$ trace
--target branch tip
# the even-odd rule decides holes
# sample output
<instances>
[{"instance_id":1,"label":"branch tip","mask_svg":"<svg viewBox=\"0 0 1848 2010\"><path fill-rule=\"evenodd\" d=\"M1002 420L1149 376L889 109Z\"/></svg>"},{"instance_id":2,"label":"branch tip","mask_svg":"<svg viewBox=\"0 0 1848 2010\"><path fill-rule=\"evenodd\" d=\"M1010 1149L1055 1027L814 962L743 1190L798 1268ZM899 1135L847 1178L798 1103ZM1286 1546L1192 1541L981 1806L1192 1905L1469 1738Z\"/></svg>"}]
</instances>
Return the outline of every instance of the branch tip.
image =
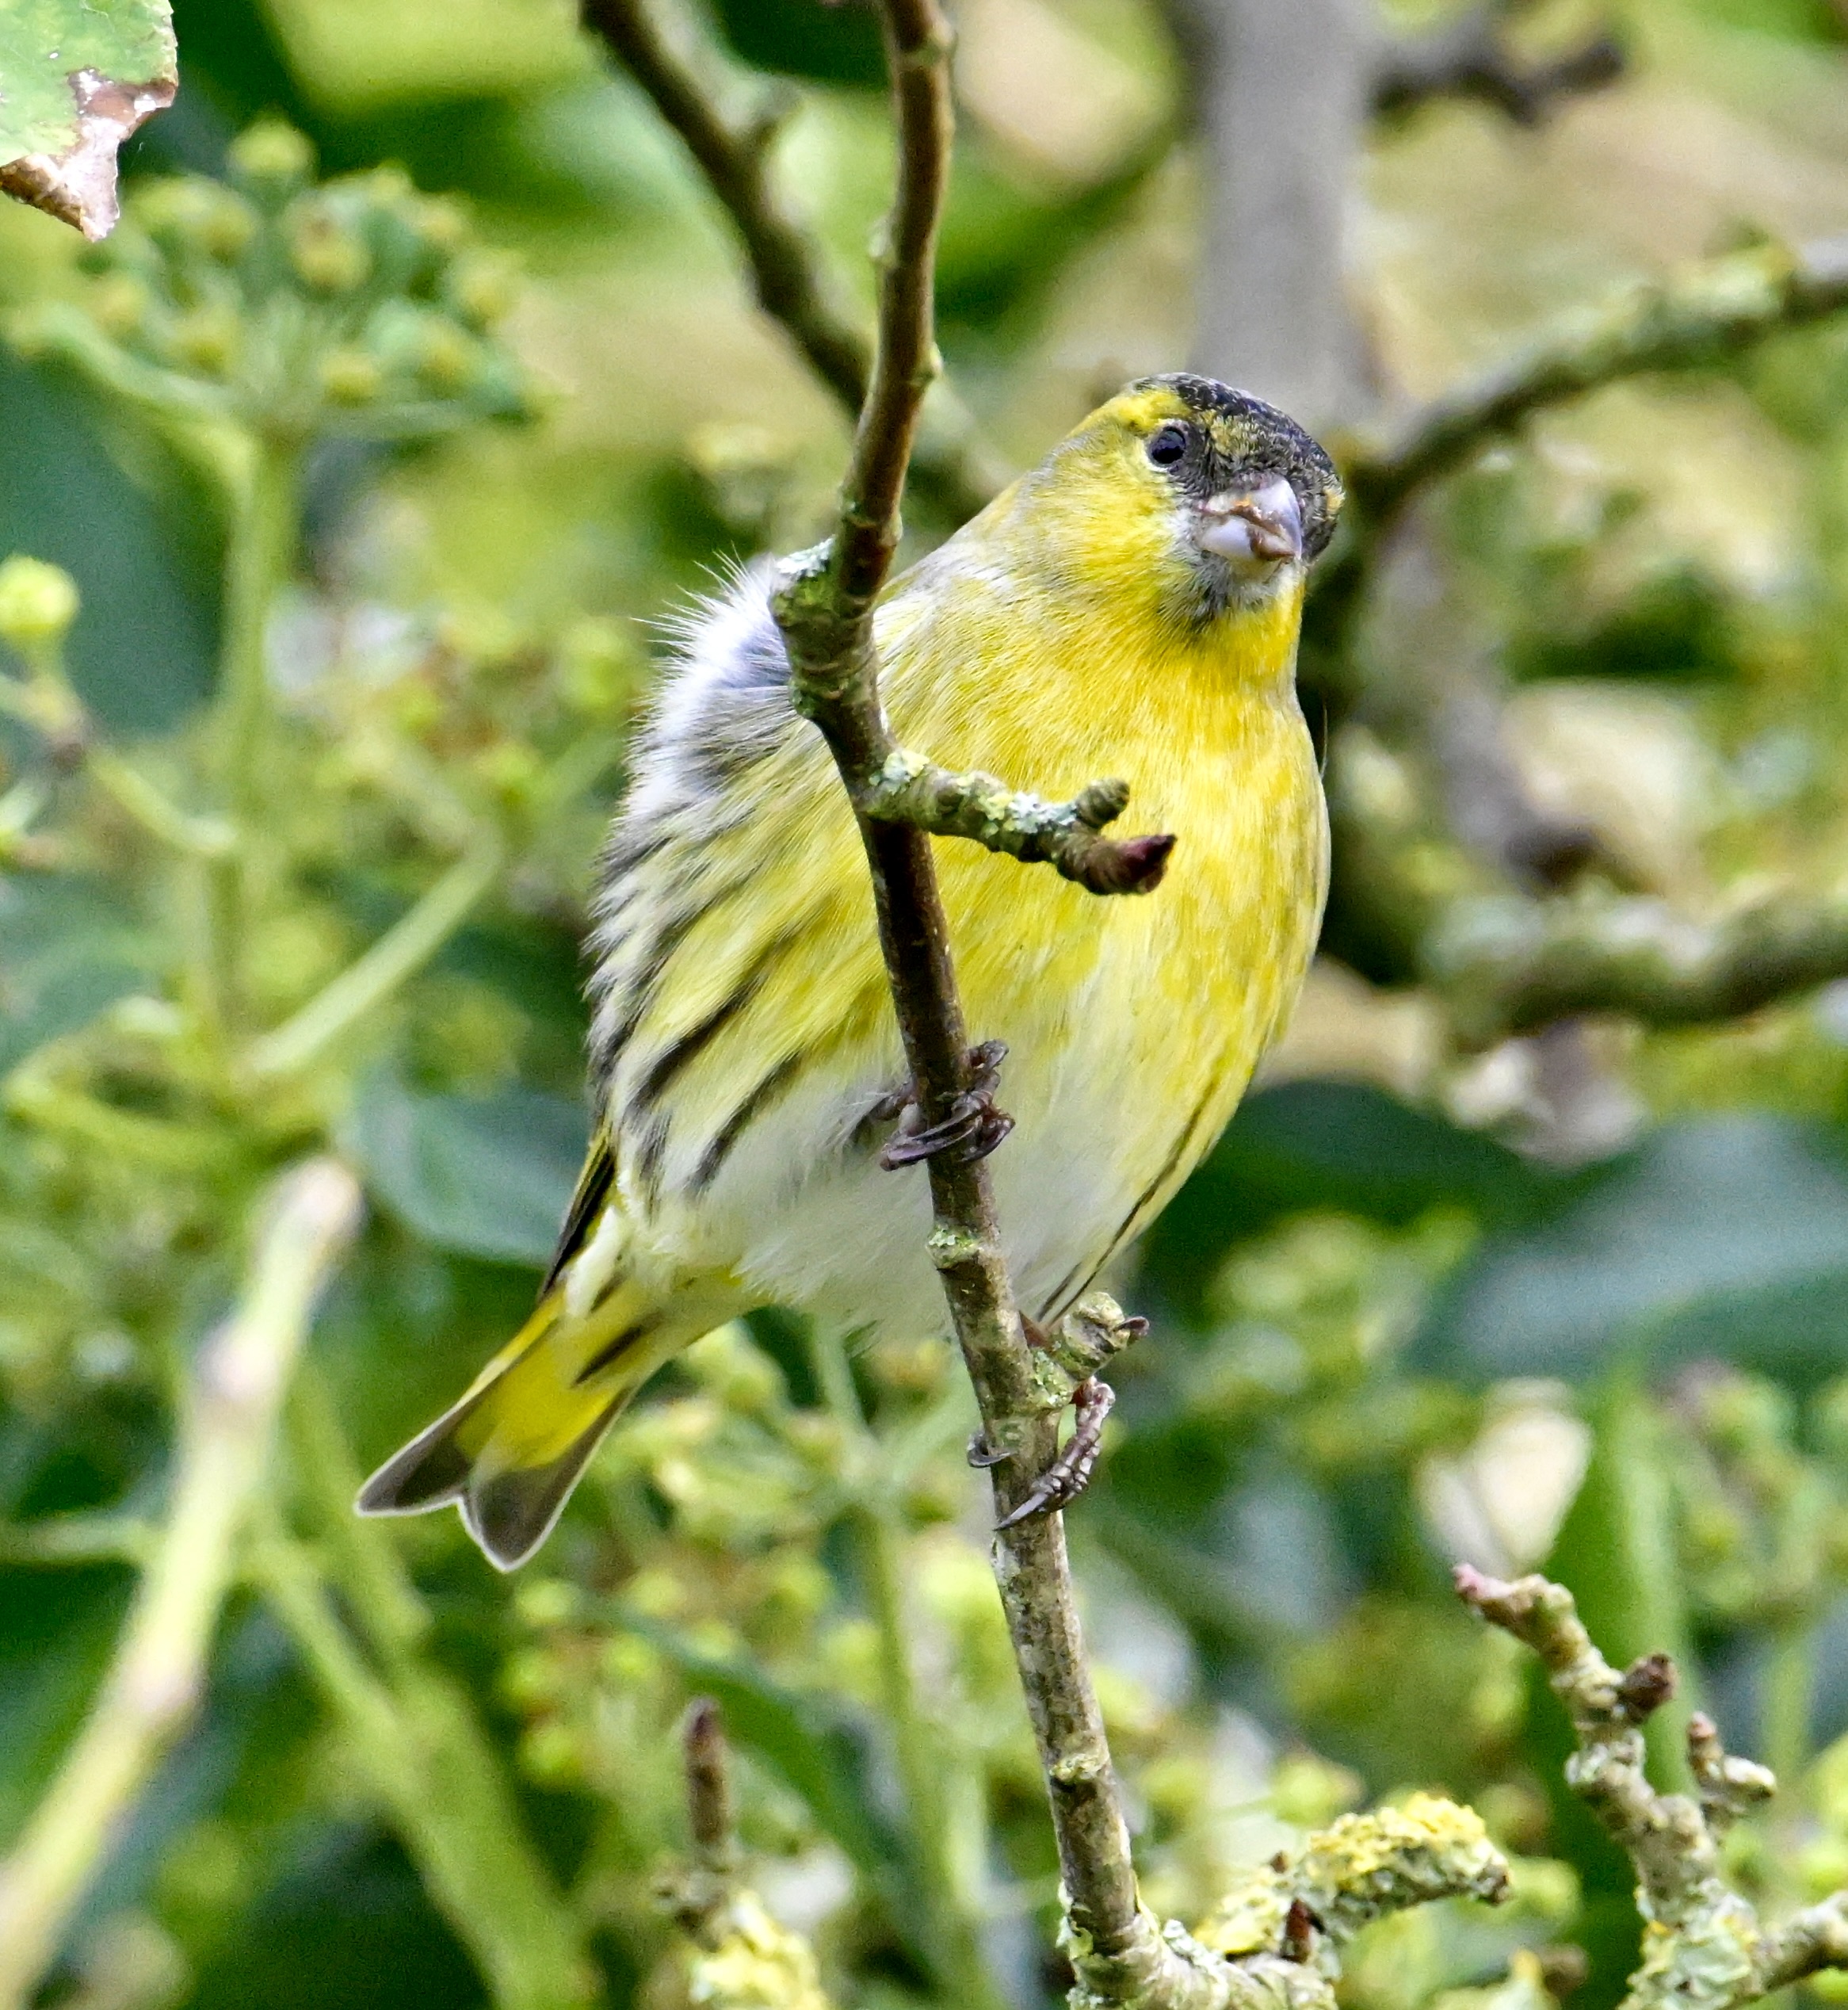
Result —
<instances>
[{"instance_id":1,"label":"branch tip","mask_svg":"<svg viewBox=\"0 0 1848 2010\"><path fill-rule=\"evenodd\" d=\"M1618 1686L1618 1699L1625 1713L1632 1721L1640 1725L1674 1696L1678 1677L1671 1657L1659 1651L1639 1658L1625 1671ZM1693 1736L1691 1722L1689 1736Z\"/></svg>"},{"instance_id":2,"label":"branch tip","mask_svg":"<svg viewBox=\"0 0 1848 2010\"><path fill-rule=\"evenodd\" d=\"M728 1863L735 1848L735 1818L729 1775L729 1752L719 1705L712 1699L701 1697L689 1703L683 1725L682 1737L690 1831L699 1855L715 1864Z\"/></svg>"},{"instance_id":3,"label":"branch tip","mask_svg":"<svg viewBox=\"0 0 1848 2010\"><path fill-rule=\"evenodd\" d=\"M1663 1653L1644 1656L1620 1676L1602 1657L1583 1626L1569 1591L1537 1575L1504 1583L1463 1564L1453 1573L1459 1595L1476 1609L1539 1653L1571 1718L1577 1748L1566 1765L1567 1780L1635 1867L1638 1904L1647 1921L1643 1962L1632 1978L1622 2010L1677 2010L1696 2000L1717 2010L1735 2010L1824 1967L1848 1967L1848 1893L1840 1893L1767 1932L1753 1906L1726 1882L1720 1845L1730 1824L1773 1794L1776 1780L1766 1768L1726 1753L1712 1719L1697 1711L1689 1719L1686 1747L1700 1800L1656 1791L1648 1780L1640 1723L1668 1699L1674 1686L1674 1663Z\"/></svg>"},{"instance_id":4,"label":"branch tip","mask_svg":"<svg viewBox=\"0 0 1848 2010\"><path fill-rule=\"evenodd\" d=\"M903 748L893 747L857 799L862 814L877 821L901 824L938 836L960 837L1025 863L1049 863L1062 876L1098 896L1147 892L1159 886L1177 840L1170 833L1122 840L1105 837L1103 828L1121 816L1130 798L1129 784L1117 778L1089 784L1069 801L1050 801L1036 794L1012 789L998 778L979 771L953 772Z\"/></svg>"}]
</instances>

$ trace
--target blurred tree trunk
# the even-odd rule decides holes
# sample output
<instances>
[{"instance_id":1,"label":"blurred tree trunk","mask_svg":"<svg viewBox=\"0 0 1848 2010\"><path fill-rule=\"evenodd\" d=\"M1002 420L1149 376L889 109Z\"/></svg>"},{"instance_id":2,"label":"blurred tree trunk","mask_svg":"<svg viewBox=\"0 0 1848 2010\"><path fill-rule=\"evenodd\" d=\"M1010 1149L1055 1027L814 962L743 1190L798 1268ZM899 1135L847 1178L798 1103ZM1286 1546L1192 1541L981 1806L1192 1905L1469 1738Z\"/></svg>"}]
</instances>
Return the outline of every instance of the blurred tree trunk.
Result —
<instances>
[{"instance_id":1,"label":"blurred tree trunk","mask_svg":"<svg viewBox=\"0 0 1848 2010\"><path fill-rule=\"evenodd\" d=\"M1370 0L1174 0L1174 25L1192 71L1205 153L1204 253L1197 300L1196 367L1278 403L1312 430L1349 426L1364 415L1372 397L1364 345L1347 285L1347 251L1355 176L1365 138L1380 38Z\"/></svg>"}]
</instances>

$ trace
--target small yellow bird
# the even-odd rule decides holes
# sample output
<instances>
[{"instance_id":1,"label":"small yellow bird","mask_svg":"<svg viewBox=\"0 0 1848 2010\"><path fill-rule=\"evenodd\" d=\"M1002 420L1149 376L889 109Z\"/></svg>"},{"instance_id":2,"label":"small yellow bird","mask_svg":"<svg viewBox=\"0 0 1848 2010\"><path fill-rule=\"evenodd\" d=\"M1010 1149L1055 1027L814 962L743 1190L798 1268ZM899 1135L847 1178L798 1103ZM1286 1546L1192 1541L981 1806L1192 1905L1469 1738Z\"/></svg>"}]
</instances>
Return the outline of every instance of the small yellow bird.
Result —
<instances>
[{"instance_id":1,"label":"small yellow bird","mask_svg":"<svg viewBox=\"0 0 1848 2010\"><path fill-rule=\"evenodd\" d=\"M1174 869L1147 898L1105 898L960 839L933 841L972 1036L1006 1043L1006 1101L1018 1126L993 1163L1005 1247L1024 1313L1054 1320L1159 1211L1216 1140L1293 1006L1317 936L1327 881L1327 828L1317 765L1294 690L1294 668L1307 568L1332 535L1342 490L1327 454L1275 407L1201 377L1141 380L1102 407L953 538L890 585L875 615L883 695L897 741L953 768L985 768L1061 797L1105 775L1127 779L1137 818L1179 839ZM845 1332L941 1332L945 1307L924 1245L932 1223L925 1172L880 1166L904 1074L853 814L819 735L794 712L766 571L754 569L690 617L636 752L633 788L612 830L595 907L591 1148L536 1311L456 1404L367 1481L361 1512L410 1513L453 1503L489 1558L510 1569L539 1546L616 1415L654 1370L717 1324L767 1301L794 1305Z\"/></svg>"}]
</instances>

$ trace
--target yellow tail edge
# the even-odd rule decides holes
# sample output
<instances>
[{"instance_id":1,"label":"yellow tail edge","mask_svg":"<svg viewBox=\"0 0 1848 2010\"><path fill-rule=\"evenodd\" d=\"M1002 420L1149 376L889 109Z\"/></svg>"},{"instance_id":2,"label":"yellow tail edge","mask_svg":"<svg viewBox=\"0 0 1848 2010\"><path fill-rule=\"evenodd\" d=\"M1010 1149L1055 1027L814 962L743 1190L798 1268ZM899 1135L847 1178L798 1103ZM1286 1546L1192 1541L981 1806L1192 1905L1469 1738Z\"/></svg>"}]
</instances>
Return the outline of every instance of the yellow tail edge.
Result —
<instances>
[{"instance_id":1,"label":"yellow tail edge","mask_svg":"<svg viewBox=\"0 0 1848 2010\"><path fill-rule=\"evenodd\" d=\"M408 1515L456 1506L471 1537L496 1569L510 1572L527 1560L548 1537L593 1454L627 1403L656 1366L704 1330L669 1332L666 1321L630 1283L618 1283L582 1318L567 1313L562 1286L548 1291L527 1322L457 1401L380 1467L361 1487L355 1506L362 1516Z\"/></svg>"}]
</instances>

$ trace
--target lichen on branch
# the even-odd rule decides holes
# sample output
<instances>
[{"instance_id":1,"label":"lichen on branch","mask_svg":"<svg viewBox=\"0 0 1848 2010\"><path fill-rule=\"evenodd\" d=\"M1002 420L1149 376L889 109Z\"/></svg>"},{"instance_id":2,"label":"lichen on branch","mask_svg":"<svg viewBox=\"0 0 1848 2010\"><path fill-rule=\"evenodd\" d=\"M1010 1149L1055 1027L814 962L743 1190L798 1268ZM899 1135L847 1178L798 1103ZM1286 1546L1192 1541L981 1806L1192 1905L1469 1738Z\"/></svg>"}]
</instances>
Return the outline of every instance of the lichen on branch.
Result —
<instances>
[{"instance_id":1,"label":"lichen on branch","mask_svg":"<svg viewBox=\"0 0 1848 2010\"><path fill-rule=\"evenodd\" d=\"M1297 1855L1281 1855L1236 1885L1192 1934L1172 1921L1159 1928L1146 1913L1147 1935L1132 1956L1104 1958L1068 1921L1062 1939L1078 1981L1071 2002L1079 2010L1334 2010L1341 1947L1362 1928L1398 1912L1446 1898L1464 1897L1497 1904L1508 1893L1508 1869L1473 1810L1420 1794L1403 1806L1345 1816L1327 1830L1312 1835Z\"/></svg>"},{"instance_id":2,"label":"lichen on branch","mask_svg":"<svg viewBox=\"0 0 1848 2010\"><path fill-rule=\"evenodd\" d=\"M1130 796L1128 784L1116 779L1091 784L1069 801L1052 802L979 771L954 773L902 748L892 750L858 802L862 813L876 820L908 824L932 835L964 838L1025 863L1049 862L1061 876L1100 896L1150 892L1160 882L1176 840L1170 834L1121 841L1103 835L1105 827L1121 816Z\"/></svg>"},{"instance_id":3,"label":"lichen on branch","mask_svg":"<svg viewBox=\"0 0 1848 2010\"><path fill-rule=\"evenodd\" d=\"M1751 1904L1725 1881L1719 1850L1724 1833L1738 1817L1775 1792L1775 1779L1766 1768L1726 1753L1712 1720L1696 1713L1688 1725L1689 1757L1699 1798L1658 1792L1647 1778L1643 1724L1673 1694L1675 1672L1667 1656L1651 1653L1620 1672L1603 1658L1580 1621L1570 1591L1537 1575L1506 1582L1460 1565L1454 1579L1464 1602L1537 1653L1571 1721L1578 1748L1567 1764L1566 1780L1632 1862L1644 1928L1642 1962L1631 1979L1622 2010L1732 2010L1823 1968L1848 1966L1848 1893L1838 1893L1774 1929L1765 1927Z\"/></svg>"},{"instance_id":4,"label":"lichen on branch","mask_svg":"<svg viewBox=\"0 0 1848 2010\"><path fill-rule=\"evenodd\" d=\"M1292 1908L1305 1908L1315 1922L1314 1930L1334 1947L1388 1914L1447 1897L1467 1897L1498 1904L1508 1894L1508 1870L1474 1810L1421 1793L1403 1805L1343 1817L1327 1830L1312 1836L1299 1855L1277 1857L1226 1896L1194 1935L1203 1945L1227 1957L1284 1950Z\"/></svg>"}]
</instances>

